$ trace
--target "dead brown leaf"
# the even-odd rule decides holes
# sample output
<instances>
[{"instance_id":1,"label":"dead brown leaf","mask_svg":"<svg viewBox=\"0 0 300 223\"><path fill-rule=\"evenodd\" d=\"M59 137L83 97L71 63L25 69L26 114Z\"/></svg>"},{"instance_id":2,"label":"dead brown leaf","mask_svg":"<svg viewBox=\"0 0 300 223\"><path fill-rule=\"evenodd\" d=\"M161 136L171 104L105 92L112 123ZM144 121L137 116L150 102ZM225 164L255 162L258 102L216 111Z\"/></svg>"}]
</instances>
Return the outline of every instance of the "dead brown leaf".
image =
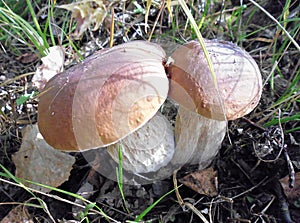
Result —
<instances>
[{"instance_id":1,"label":"dead brown leaf","mask_svg":"<svg viewBox=\"0 0 300 223\"><path fill-rule=\"evenodd\" d=\"M34 222L31 218L28 212L24 206L22 205L18 205L9 212L0 222L1 223L11 223L15 222L22 223L32 223Z\"/></svg>"},{"instance_id":2,"label":"dead brown leaf","mask_svg":"<svg viewBox=\"0 0 300 223\"><path fill-rule=\"evenodd\" d=\"M62 152L56 150L47 144L39 132L36 124L34 125L29 125L23 129L22 133L23 137L21 147L19 151L13 155L13 161L16 167L16 177L28 180L55 187L59 186L69 178L70 172L75 161L74 157ZM50 189L25 182L24 184L31 187L44 192L49 192Z\"/></svg>"},{"instance_id":3,"label":"dead brown leaf","mask_svg":"<svg viewBox=\"0 0 300 223\"><path fill-rule=\"evenodd\" d=\"M21 63L26 64L31 63L38 59L37 54L33 52L29 53L25 53L16 58L16 60L20 61Z\"/></svg>"},{"instance_id":4,"label":"dead brown leaf","mask_svg":"<svg viewBox=\"0 0 300 223\"><path fill-rule=\"evenodd\" d=\"M293 188L290 188L289 185L289 176L283 177L285 178L280 179L280 182L288 199L289 202L291 203L296 202L300 202L300 172L299 172L295 174L295 184Z\"/></svg>"},{"instance_id":5,"label":"dead brown leaf","mask_svg":"<svg viewBox=\"0 0 300 223\"><path fill-rule=\"evenodd\" d=\"M72 16L77 22L77 26L76 30L73 34L74 38L79 38L88 27L94 24L94 26L93 31L94 31L98 30L103 21L107 14L106 6L104 4L102 0L81 0L81 1L70 3L72 4L67 4L59 6L57 7L62 8L68 10L72 12Z\"/></svg>"},{"instance_id":6,"label":"dead brown leaf","mask_svg":"<svg viewBox=\"0 0 300 223\"><path fill-rule=\"evenodd\" d=\"M218 193L216 184L217 172L211 167L203 170L199 170L193 173L191 173L187 175L179 181L188 187L192 189L200 194L204 194L204 195L212 197L217 195Z\"/></svg>"}]
</instances>

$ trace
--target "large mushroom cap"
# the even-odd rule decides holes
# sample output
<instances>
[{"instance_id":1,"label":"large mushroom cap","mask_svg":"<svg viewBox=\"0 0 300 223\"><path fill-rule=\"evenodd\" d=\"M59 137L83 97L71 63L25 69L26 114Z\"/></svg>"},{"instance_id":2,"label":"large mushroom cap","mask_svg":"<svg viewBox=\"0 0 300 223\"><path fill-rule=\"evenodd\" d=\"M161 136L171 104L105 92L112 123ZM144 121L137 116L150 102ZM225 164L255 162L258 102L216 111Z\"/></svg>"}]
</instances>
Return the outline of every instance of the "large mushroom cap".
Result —
<instances>
[{"instance_id":1,"label":"large mushroom cap","mask_svg":"<svg viewBox=\"0 0 300 223\"><path fill-rule=\"evenodd\" d=\"M163 64L165 57L165 53L162 48L155 44L143 41L134 41L121 45L100 51L87 59L81 63L62 73L57 75L48 82L41 94L38 109L38 123L40 131L47 142L55 148L67 151L72 151L85 150L105 146L116 142L142 126L151 118L153 117L166 98L168 91L168 80L166 76Z\"/></svg>"},{"instance_id":2,"label":"large mushroom cap","mask_svg":"<svg viewBox=\"0 0 300 223\"><path fill-rule=\"evenodd\" d=\"M232 120L243 116L251 112L258 103L262 92L262 78L258 67L255 61L248 53L232 43L221 41L205 40L206 47L210 56L216 76L217 82L217 89L214 82L201 46L199 42L193 41L189 42L175 50L171 56L175 62L169 67L168 71L171 77L170 86L170 91L169 95L182 106L188 109L198 113L208 118L212 118L218 120Z\"/></svg>"}]
</instances>

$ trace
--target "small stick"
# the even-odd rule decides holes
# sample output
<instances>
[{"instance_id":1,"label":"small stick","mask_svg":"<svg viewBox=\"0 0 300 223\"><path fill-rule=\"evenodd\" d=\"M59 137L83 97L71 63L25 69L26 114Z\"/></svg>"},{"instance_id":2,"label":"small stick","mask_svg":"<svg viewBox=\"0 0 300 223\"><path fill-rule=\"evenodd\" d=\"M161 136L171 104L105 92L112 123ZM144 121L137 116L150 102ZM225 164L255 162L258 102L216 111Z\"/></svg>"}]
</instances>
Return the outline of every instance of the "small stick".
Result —
<instances>
[{"instance_id":1,"label":"small stick","mask_svg":"<svg viewBox=\"0 0 300 223\"><path fill-rule=\"evenodd\" d=\"M114 6L112 6L111 9L111 18L110 33L110 39L109 43L110 49L113 45L114 39Z\"/></svg>"},{"instance_id":2,"label":"small stick","mask_svg":"<svg viewBox=\"0 0 300 223\"><path fill-rule=\"evenodd\" d=\"M191 210L205 223L209 223L209 222L203 215L200 211L195 208L195 206L188 202L184 202L178 190L177 180L176 176L178 169L173 172L173 182L177 199L179 204L183 209L185 212L185 207L187 207Z\"/></svg>"},{"instance_id":3,"label":"small stick","mask_svg":"<svg viewBox=\"0 0 300 223\"><path fill-rule=\"evenodd\" d=\"M295 171L292 163L287 151L287 146L285 143L284 148L284 155L286 159L289 172L289 186L290 188L294 188L295 182Z\"/></svg>"},{"instance_id":4,"label":"small stick","mask_svg":"<svg viewBox=\"0 0 300 223\"><path fill-rule=\"evenodd\" d=\"M162 11L163 13L165 2L165 0L163 0L161 6L161 7L158 14L156 18L152 29L149 36L148 41L150 41L154 32L156 26L158 22L159 16L160 18Z\"/></svg>"}]
</instances>

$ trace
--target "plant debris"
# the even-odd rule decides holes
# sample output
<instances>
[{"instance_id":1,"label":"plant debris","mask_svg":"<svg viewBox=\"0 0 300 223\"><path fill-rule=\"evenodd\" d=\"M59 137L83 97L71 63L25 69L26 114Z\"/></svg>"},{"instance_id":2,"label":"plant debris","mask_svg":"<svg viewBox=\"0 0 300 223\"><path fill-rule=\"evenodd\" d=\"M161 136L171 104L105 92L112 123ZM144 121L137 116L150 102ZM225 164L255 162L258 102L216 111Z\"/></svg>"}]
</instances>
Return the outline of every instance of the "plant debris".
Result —
<instances>
[{"instance_id":1,"label":"plant debris","mask_svg":"<svg viewBox=\"0 0 300 223\"><path fill-rule=\"evenodd\" d=\"M217 183L217 171L216 171L211 167L206 169L197 171L189 174L184 177L180 180L178 181L180 182L197 192L197 193L212 197L216 196L218 194Z\"/></svg>"},{"instance_id":2,"label":"plant debris","mask_svg":"<svg viewBox=\"0 0 300 223\"><path fill-rule=\"evenodd\" d=\"M107 14L106 6L104 4L102 0L83 0L69 4L57 6L60 8L68 10L72 12L72 16L77 22L77 26L75 31L72 35L76 38L80 38L85 31L90 27L90 25L94 24L93 31L95 31L99 29L99 28L102 24Z\"/></svg>"},{"instance_id":3,"label":"plant debris","mask_svg":"<svg viewBox=\"0 0 300 223\"><path fill-rule=\"evenodd\" d=\"M30 125L24 128L22 132L22 144L20 150L12 156L13 161L16 167L16 177L21 179L25 179L42 184L50 186L55 187L59 186L69 178L70 172L75 161L74 157L64 153L58 151L54 149L46 143L39 132L36 124L34 125ZM51 189L28 182L22 182L26 185L38 190L45 192L51 191Z\"/></svg>"},{"instance_id":4,"label":"plant debris","mask_svg":"<svg viewBox=\"0 0 300 223\"><path fill-rule=\"evenodd\" d=\"M42 65L38 66L34 76L33 75L32 81L33 85L37 87L40 91L44 88L45 84L54 76L64 70L65 52L63 47L59 46L54 46L49 48L49 52L46 57L41 58L41 59L43 63Z\"/></svg>"}]
</instances>

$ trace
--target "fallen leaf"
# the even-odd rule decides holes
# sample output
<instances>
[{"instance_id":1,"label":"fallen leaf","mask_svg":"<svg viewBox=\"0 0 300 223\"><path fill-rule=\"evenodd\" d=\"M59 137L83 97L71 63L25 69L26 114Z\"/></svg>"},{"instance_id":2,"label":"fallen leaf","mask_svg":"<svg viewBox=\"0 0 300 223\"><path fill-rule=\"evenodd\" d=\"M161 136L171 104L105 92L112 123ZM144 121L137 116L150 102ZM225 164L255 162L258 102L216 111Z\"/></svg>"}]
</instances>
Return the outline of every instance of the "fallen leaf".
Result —
<instances>
[{"instance_id":1,"label":"fallen leaf","mask_svg":"<svg viewBox=\"0 0 300 223\"><path fill-rule=\"evenodd\" d=\"M35 222L33 221L28 213L27 208L22 205L18 205L9 212L0 222L1 223L10 223L14 222L21 223L31 223Z\"/></svg>"},{"instance_id":2,"label":"fallen leaf","mask_svg":"<svg viewBox=\"0 0 300 223\"><path fill-rule=\"evenodd\" d=\"M38 59L37 54L33 52L31 53L25 53L16 58L16 60L20 61L21 63L26 64L31 63Z\"/></svg>"},{"instance_id":3,"label":"fallen leaf","mask_svg":"<svg viewBox=\"0 0 300 223\"><path fill-rule=\"evenodd\" d=\"M105 5L104 5L102 0L81 0L83 1L74 2L70 4L66 4L57 7L62 8L68 10L72 12L72 17L77 21L77 25L76 30L73 34L74 38L79 38L87 28L94 24L94 26L93 31L97 31L105 18L107 14L107 11Z\"/></svg>"},{"instance_id":4,"label":"fallen leaf","mask_svg":"<svg viewBox=\"0 0 300 223\"><path fill-rule=\"evenodd\" d=\"M217 171L216 171L212 168L206 168L208 169L199 170L193 173L191 173L187 175L178 181L180 182L188 187L192 189L200 194L204 194L204 195L212 197L217 195L218 193L216 183L215 185L217 175Z\"/></svg>"},{"instance_id":5,"label":"fallen leaf","mask_svg":"<svg viewBox=\"0 0 300 223\"><path fill-rule=\"evenodd\" d=\"M29 125L22 130L23 138L21 147L19 151L13 155L13 161L16 167L16 177L29 180L31 181L50 186L55 187L59 186L69 178L70 172L75 161L74 157L62 152L56 150L45 142L45 141L39 132L37 125ZM24 182L25 185L44 192L48 192L51 190L44 187L35 185L27 182Z\"/></svg>"},{"instance_id":6,"label":"fallen leaf","mask_svg":"<svg viewBox=\"0 0 300 223\"><path fill-rule=\"evenodd\" d=\"M65 58L65 52L63 47L59 46L54 46L49 48L49 52L46 57L41 58L43 64L38 67L32 79L32 83L40 90L42 90L49 79L50 79L57 74L63 71L63 67Z\"/></svg>"},{"instance_id":7,"label":"fallen leaf","mask_svg":"<svg viewBox=\"0 0 300 223\"><path fill-rule=\"evenodd\" d=\"M296 203L300 204L300 172L297 172L295 175L295 183L293 188L290 188L289 185L289 176L283 177L285 178L280 179L280 182L288 199L289 202L291 203L298 202Z\"/></svg>"}]
</instances>

